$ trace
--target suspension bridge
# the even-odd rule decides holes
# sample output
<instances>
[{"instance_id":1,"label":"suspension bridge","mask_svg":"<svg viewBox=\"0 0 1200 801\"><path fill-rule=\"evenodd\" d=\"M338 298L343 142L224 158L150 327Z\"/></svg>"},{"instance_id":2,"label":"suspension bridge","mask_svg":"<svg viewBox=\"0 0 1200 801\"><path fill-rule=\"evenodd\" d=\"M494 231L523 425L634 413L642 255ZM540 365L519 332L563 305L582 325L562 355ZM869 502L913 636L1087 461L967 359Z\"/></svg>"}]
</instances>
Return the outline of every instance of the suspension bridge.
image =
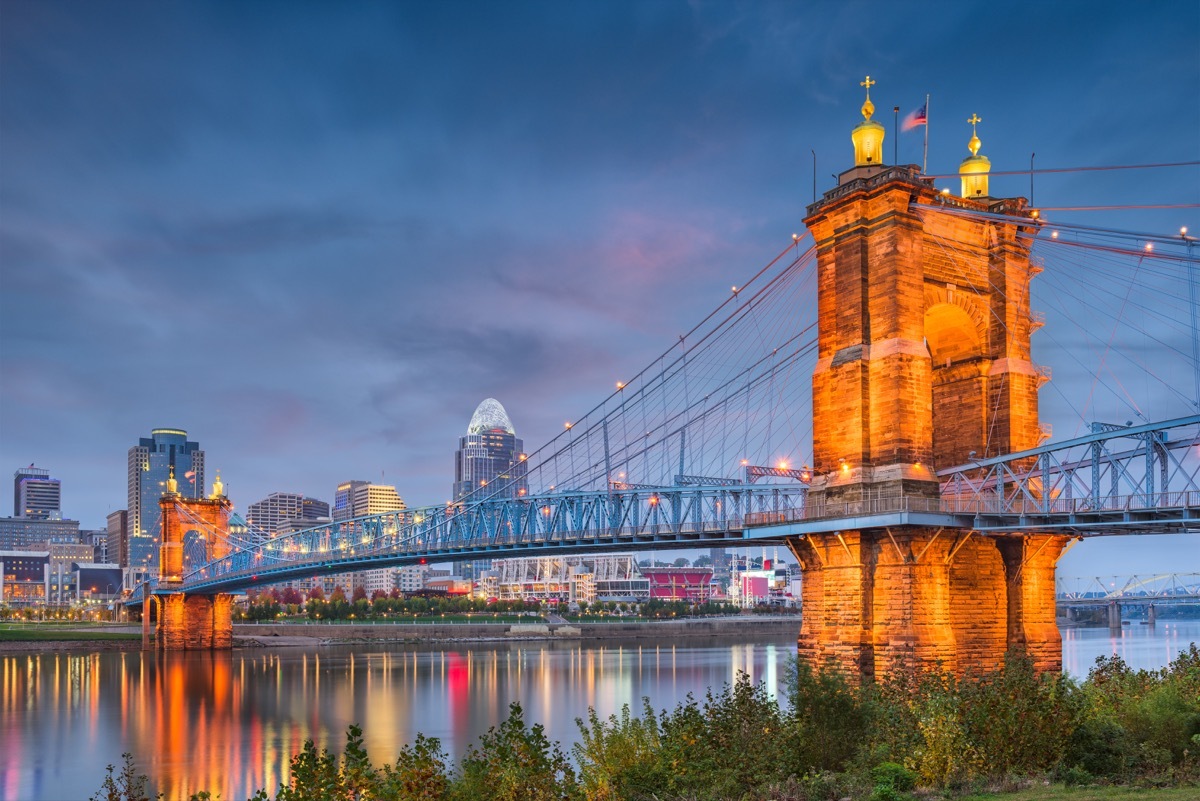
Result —
<instances>
[{"instance_id":1,"label":"suspension bridge","mask_svg":"<svg viewBox=\"0 0 1200 801\"><path fill-rule=\"evenodd\" d=\"M866 679L904 659L958 666L995 660L1010 645L1027 646L1048 670L1059 662L1053 619L1055 562L1083 537L1200 532L1200 380L1194 239L1074 224L1029 206L1024 198L993 199L977 137L962 169L962 194L953 196L914 166L885 166L868 99L855 134L855 165L806 212L806 234L793 234L776 256L731 291L715 309L639 371L620 381L515 469L453 502L328 524L280 537L230 530L228 499L163 496L163 569L150 591L157 599L176 598L174 647L210 647L215 641L182 632L185 599L213 597L302 577L436 561L786 543L805 570L803 658L838 661ZM1039 415L1039 392L1052 373L1033 361L1032 335L1041 328L1065 359L1067 382L1050 382L1058 416L1076 420L1076 431L1056 440ZM222 627L226 610L209 606L196 626ZM1103 419L1100 409L1120 409L1124 422ZM968 631L968 614L994 621ZM1174 411L1152 421L1148 409Z\"/></svg>"}]
</instances>

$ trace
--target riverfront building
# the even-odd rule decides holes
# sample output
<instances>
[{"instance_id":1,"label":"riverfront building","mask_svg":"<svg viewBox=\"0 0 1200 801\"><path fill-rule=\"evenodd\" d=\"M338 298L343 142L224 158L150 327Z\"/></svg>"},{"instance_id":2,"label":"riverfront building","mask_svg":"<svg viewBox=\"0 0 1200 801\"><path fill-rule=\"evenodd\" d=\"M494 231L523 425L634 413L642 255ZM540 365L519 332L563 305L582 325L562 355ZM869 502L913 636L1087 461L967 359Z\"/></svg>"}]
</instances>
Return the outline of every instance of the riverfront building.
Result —
<instances>
[{"instance_id":1,"label":"riverfront building","mask_svg":"<svg viewBox=\"0 0 1200 801\"><path fill-rule=\"evenodd\" d=\"M13 517L43 520L62 520L60 480L50 477L48 470L38 468L31 464L28 468L18 469L14 474L14 492Z\"/></svg>"},{"instance_id":2,"label":"riverfront building","mask_svg":"<svg viewBox=\"0 0 1200 801\"><path fill-rule=\"evenodd\" d=\"M205 477L205 455L197 442L188 440L186 430L164 428L152 430L150 438L142 438L128 451L127 514L127 530L128 566L135 571L154 577L158 569L158 545L161 523L159 500L165 491L172 469L177 480L178 492L185 498L199 499L204 497Z\"/></svg>"}]
</instances>

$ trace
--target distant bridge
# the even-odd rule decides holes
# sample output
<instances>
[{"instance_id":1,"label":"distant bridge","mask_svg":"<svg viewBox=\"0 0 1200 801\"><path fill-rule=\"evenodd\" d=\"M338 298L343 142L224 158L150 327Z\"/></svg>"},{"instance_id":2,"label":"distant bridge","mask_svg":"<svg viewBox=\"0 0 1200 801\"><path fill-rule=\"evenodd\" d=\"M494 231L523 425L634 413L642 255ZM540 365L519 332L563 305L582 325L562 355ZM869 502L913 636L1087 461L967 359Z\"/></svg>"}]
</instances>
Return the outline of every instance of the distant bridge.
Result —
<instances>
[{"instance_id":1,"label":"distant bridge","mask_svg":"<svg viewBox=\"0 0 1200 801\"><path fill-rule=\"evenodd\" d=\"M1150 603L1159 604L1200 602L1200 573L1167 573L1150 575L1130 575L1081 578L1058 578L1056 600L1060 606L1104 606L1114 603Z\"/></svg>"}]
</instances>

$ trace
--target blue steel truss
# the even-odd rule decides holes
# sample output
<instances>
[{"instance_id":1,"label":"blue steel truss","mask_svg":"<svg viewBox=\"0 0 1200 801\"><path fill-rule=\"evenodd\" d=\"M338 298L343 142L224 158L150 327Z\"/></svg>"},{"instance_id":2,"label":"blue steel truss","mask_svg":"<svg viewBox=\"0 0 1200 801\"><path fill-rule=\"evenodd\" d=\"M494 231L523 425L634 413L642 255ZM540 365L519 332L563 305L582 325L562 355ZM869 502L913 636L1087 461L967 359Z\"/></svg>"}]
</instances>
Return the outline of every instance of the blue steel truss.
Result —
<instances>
[{"instance_id":1,"label":"blue steel truss","mask_svg":"<svg viewBox=\"0 0 1200 801\"><path fill-rule=\"evenodd\" d=\"M178 589L194 592L228 592L307 576L448 560L668 548L718 547L743 541L751 527L768 525L801 515L807 487L734 485L636 488L598 492L567 492L467 504L435 506L371 516L319 526L232 550L230 555L187 571Z\"/></svg>"},{"instance_id":2,"label":"blue steel truss","mask_svg":"<svg viewBox=\"0 0 1200 801\"><path fill-rule=\"evenodd\" d=\"M807 485L750 485L731 480L724 484L652 486L613 483L606 492L568 492L412 509L327 524L264 541L252 536L232 543L228 556L189 568L179 588L192 592L229 592L314 575L451 560L616 551L710 547L778 541L817 532L911 524L959 528L995 535L1023 531L1058 531L1079 536L1200 530L1200 414L1153 424L1137 426L1096 425L1092 434L1059 443L940 470L941 498L885 497L844 504L816 506L807 502Z\"/></svg>"},{"instance_id":3,"label":"blue steel truss","mask_svg":"<svg viewBox=\"0 0 1200 801\"><path fill-rule=\"evenodd\" d=\"M1086 535L1200 530L1200 415L1193 415L1141 426L1092 423L1092 434L1017 453L974 462L938 471L943 511L971 514L973 528L991 532L1058 529Z\"/></svg>"}]
</instances>

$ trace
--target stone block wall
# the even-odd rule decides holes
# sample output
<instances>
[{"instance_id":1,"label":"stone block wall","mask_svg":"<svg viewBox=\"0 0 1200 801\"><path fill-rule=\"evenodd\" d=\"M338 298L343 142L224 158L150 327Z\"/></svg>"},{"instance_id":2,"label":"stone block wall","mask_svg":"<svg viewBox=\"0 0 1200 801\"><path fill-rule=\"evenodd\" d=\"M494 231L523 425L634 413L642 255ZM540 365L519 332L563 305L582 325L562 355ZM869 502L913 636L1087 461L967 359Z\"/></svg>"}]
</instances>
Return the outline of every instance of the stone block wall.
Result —
<instances>
[{"instance_id":1,"label":"stone block wall","mask_svg":"<svg viewBox=\"0 0 1200 801\"><path fill-rule=\"evenodd\" d=\"M1033 534L991 539L963 530L900 527L892 529L816 534L788 541L802 568L802 626L798 641L799 658L817 669L832 663L857 681L870 681L902 669L958 672L995 670L1011 647L1026 652L1040 671L1061 671L1061 644L1055 620L1054 567L1067 538L1061 535Z\"/></svg>"}]
</instances>

